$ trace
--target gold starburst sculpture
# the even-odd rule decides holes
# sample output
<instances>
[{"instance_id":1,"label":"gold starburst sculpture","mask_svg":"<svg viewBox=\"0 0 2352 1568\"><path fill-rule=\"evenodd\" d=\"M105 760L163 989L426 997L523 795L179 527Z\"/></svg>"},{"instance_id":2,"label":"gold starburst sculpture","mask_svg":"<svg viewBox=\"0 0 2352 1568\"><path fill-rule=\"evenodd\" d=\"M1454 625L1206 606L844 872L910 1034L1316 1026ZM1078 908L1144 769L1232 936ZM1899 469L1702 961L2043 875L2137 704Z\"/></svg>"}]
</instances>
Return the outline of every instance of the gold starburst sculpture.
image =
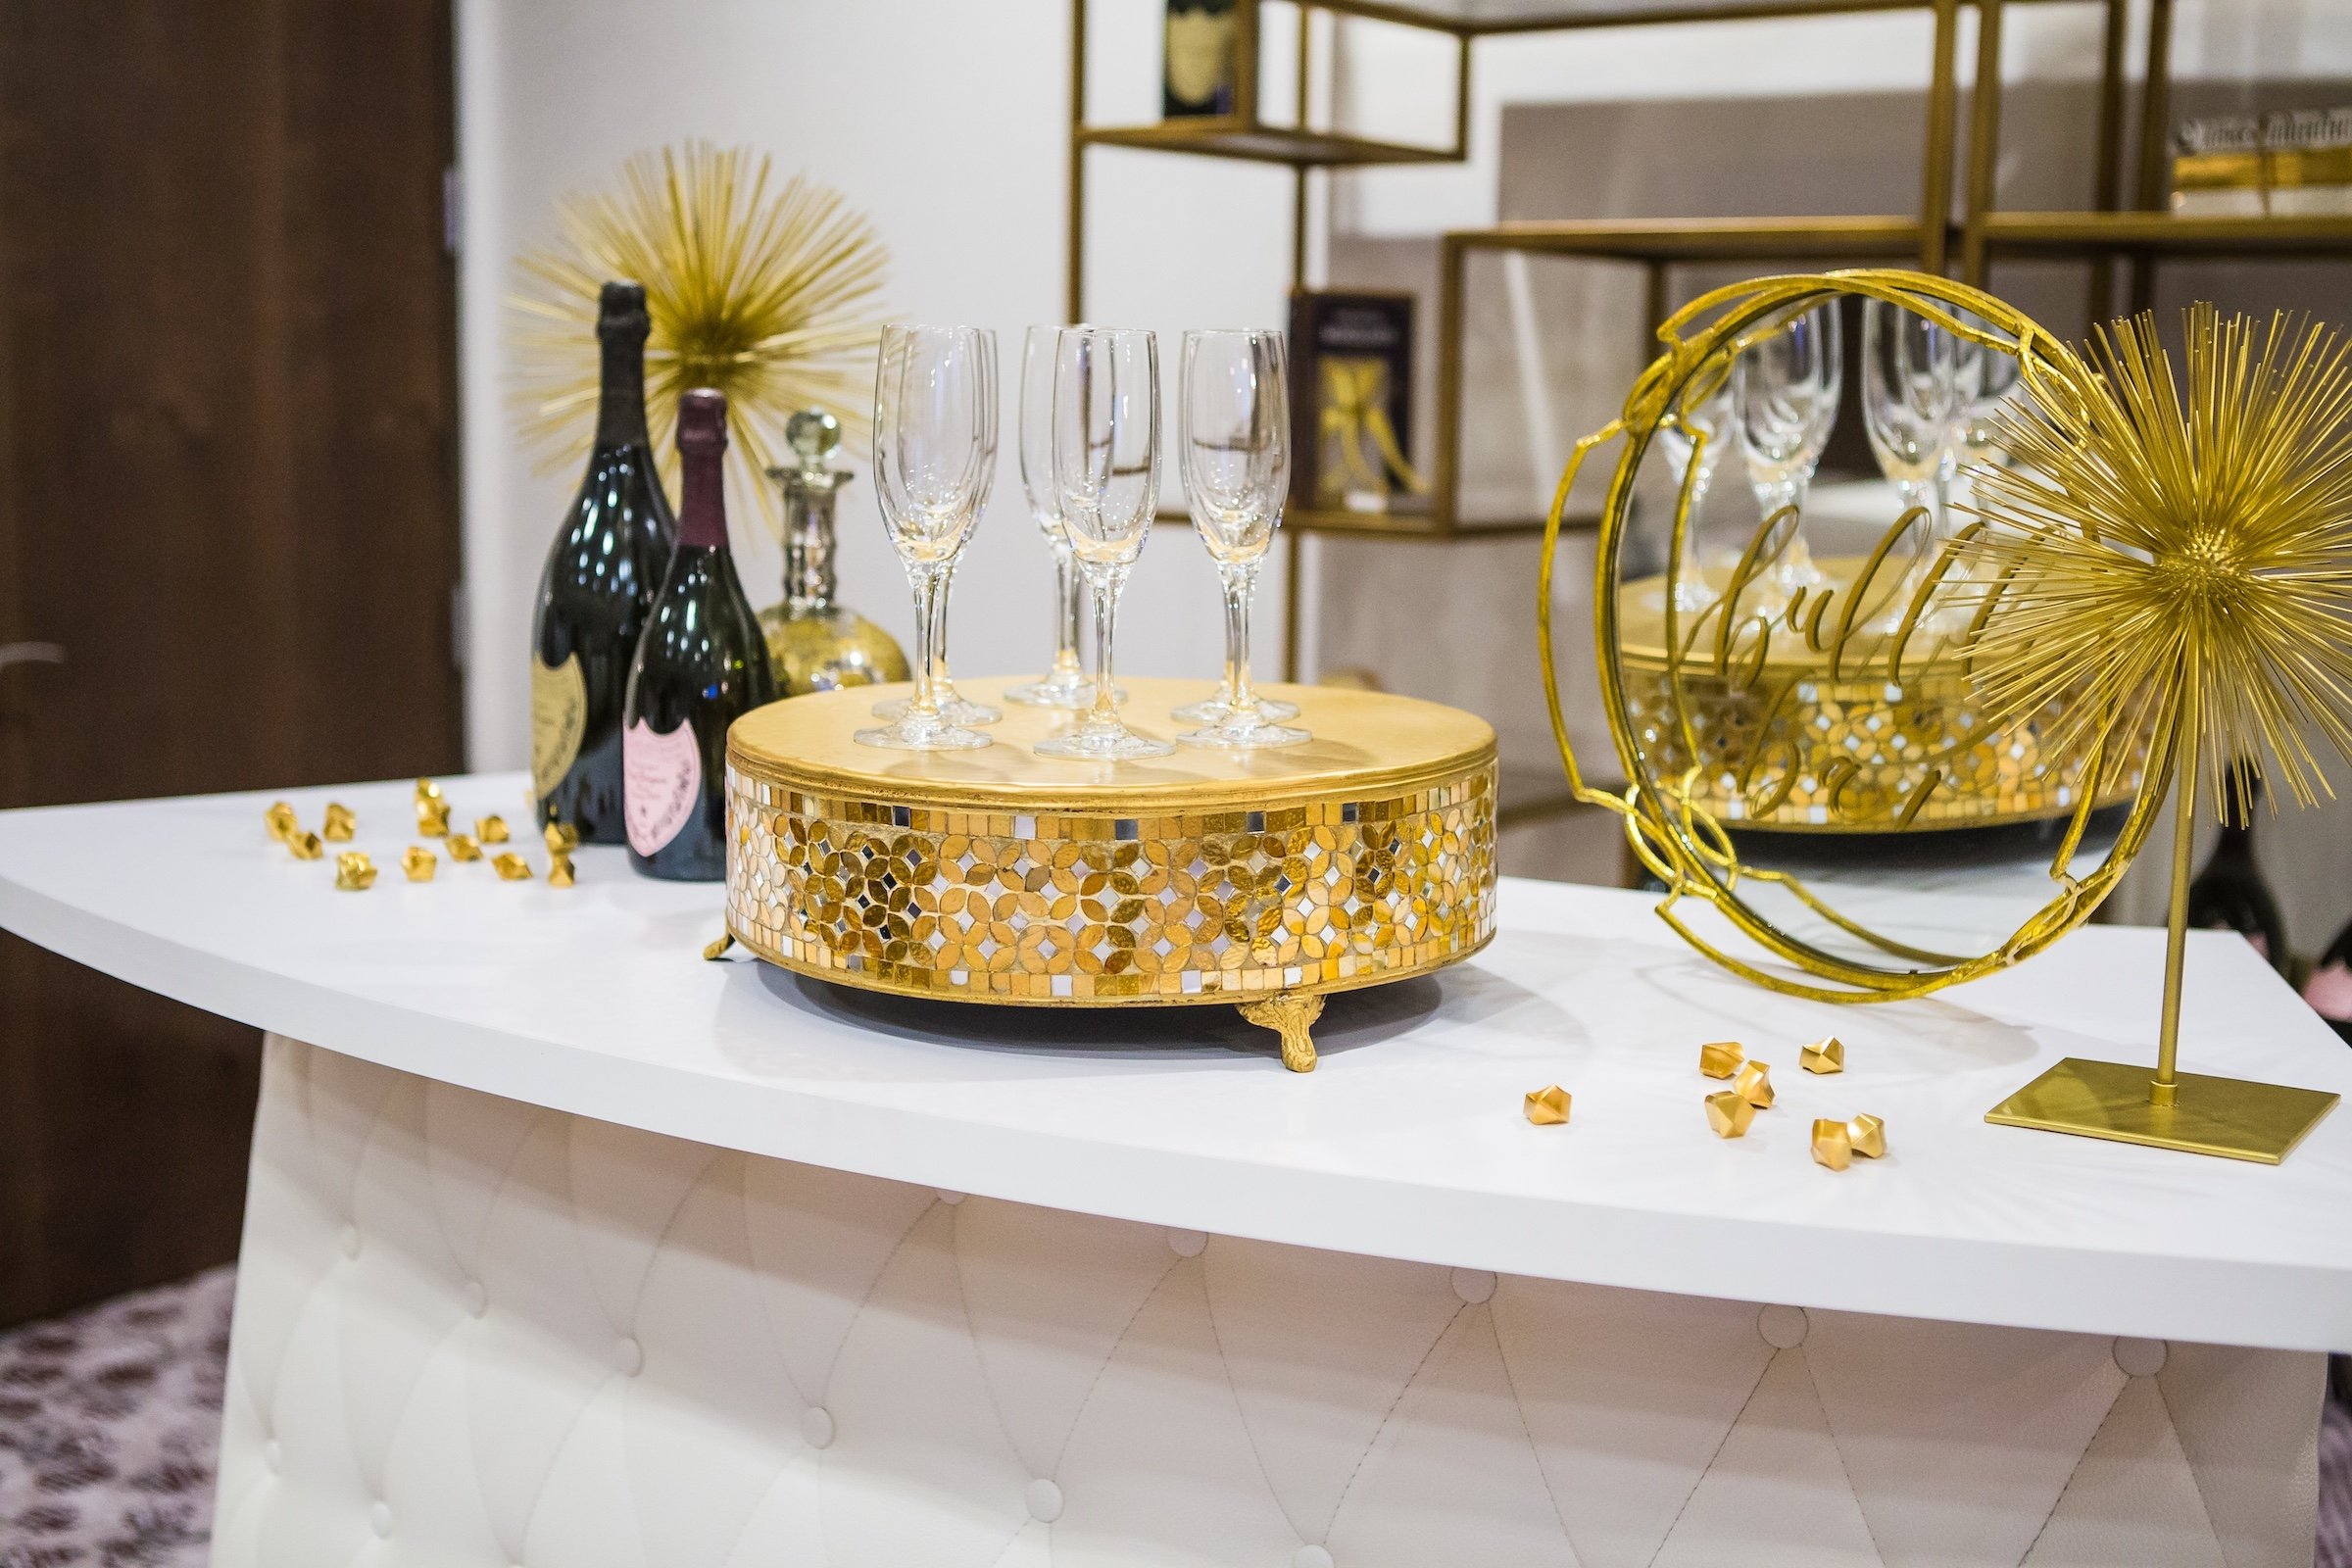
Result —
<instances>
[{"instance_id":1,"label":"gold starburst sculpture","mask_svg":"<svg viewBox=\"0 0 2352 1568\"><path fill-rule=\"evenodd\" d=\"M2001 437L2016 466L1976 471L1977 521L1954 546L1946 587L1975 602L1972 647L1977 684L1993 712L2015 723L2073 694L2066 714L2043 732L2044 748L2094 767L2143 736L2169 760L2176 813L2166 973L2157 1069L2070 1059L1994 1110L1992 1120L2276 1161L2335 1101L2332 1095L2178 1073L2176 1064L2192 835L2200 794L2226 803L2220 772L2234 765L2279 784L2302 805L2328 793L2321 752L2352 761L2352 354L2337 333L2277 316L2265 328L2199 304L2185 315L2184 373L2177 378L2151 315L2119 323L2093 346L2096 374L2048 388L2033 408L2003 418Z\"/></svg>"},{"instance_id":2,"label":"gold starburst sculpture","mask_svg":"<svg viewBox=\"0 0 2352 1568\"><path fill-rule=\"evenodd\" d=\"M692 387L712 387L727 395L731 416L731 487L781 536L777 498L760 476L784 461L783 424L792 413L811 405L827 408L853 429L864 424L887 254L868 220L849 208L839 193L799 174L777 183L767 155L697 141L629 158L612 192L567 197L558 208L560 241L519 258L520 287L509 302L515 316L516 400L526 440L553 470L579 462L591 442L599 389L598 294L607 279L633 279L645 285L651 328L647 351L647 409L656 454L673 490L677 480L673 427L678 396Z\"/></svg>"}]
</instances>

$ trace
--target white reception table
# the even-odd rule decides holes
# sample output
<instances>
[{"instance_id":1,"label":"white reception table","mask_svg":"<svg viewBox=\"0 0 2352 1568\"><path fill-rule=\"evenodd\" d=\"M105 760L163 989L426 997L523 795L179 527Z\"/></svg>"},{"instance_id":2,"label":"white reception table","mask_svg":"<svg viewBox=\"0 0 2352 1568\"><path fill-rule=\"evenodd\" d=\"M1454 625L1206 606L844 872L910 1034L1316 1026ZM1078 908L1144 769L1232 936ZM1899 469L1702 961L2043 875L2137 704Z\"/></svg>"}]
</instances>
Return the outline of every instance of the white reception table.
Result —
<instances>
[{"instance_id":1,"label":"white reception table","mask_svg":"<svg viewBox=\"0 0 2352 1568\"><path fill-rule=\"evenodd\" d=\"M270 1032L238 1294L215 1562L649 1568L764 1564L1702 1565L2308 1565L2322 1350L2352 1347L2352 1112L2338 1111L2279 1169L1987 1126L1983 1111L2060 1055L2145 1055L2162 935L2091 927L2011 973L1915 1004L1841 1010L1766 995L1690 954L1633 893L1506 880L1497 941L1443 976L1333 1000L1311 1076L1282 1071L1268 1035L1216 1008L1066 1015L904 1004L805 984L747 958L707 964L719 890L637 879L617 851L582 851L577 887L504 882L477 863L404 882L408 783L288 794L309 825L330 796L354 806L382 879L356 895L265 838L262 795L0 812L0 924L76 960ZM2190 956L2183 1065L2352 1093L2352 1054L2234 938L2197 937ZM1707 1132L1695 1048L1723 1037L1773 1062L1780 1100L1736 1143ZM1835 1175L1806 1157L1811 1119L1882 1115L1891 1152ZM525 823L519 775L447 781L459 824L494 809ZM1556 1080L1576 1096L1571 1126L1529 1126L1520 1094ZM1796 1043L1835 1031L1849 1045L1842 1076L1799 1073Z\"/></svg>"}]
</instances>

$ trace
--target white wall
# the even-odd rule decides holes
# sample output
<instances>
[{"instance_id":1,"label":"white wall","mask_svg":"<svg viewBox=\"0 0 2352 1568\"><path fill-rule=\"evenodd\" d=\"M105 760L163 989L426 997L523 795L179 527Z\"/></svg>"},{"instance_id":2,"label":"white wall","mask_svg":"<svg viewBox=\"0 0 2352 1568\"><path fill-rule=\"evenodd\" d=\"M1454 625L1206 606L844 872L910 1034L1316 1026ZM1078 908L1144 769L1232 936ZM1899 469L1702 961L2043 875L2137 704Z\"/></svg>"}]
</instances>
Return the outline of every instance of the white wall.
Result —
<instances>
[{"instance_id":1,"label":"white wall","mask_svg":"<svg viewBox=\"0 0 2352 1568\"><path fill-rule=\"evenodd\" d=\"M773 0L461 0L458 10L464 236L461 276L469 764L478 768L519 766L527 752L525 649L537 572L577 475L536 476L513 438L502 306L516 254L550 235L553 205L563 192L605 185L628 154L698 135L771 150L782 172L806 169L872 217L893 256L887 305L894 316L993 325L1010 376L1026 323L1060 319L1069 13L1063 0L860 0L855 4ZM1288 233L1289 184L1279 173L1102 150L1094 154L1095 320L1160 328L1165 352L1184 325L1281 324L1289 256L1265 238ZM973 674L1042 668L1051 653L1051 563L1023 508L1008 425L996 496L958 578L951 637L956 668ZM1215 675L1220 647L1213 572L1189 529L1161 527L1130 585L1120 627L1121 667L1140 673ZM908 596L861 477L842 504L844 597L912 645ZM1099 4L1099 57L1124 67L1134 119L1156 113L1157 0ZM746 584L757 604L778 598L779 556L752 517L733 518ZM1279 626L1280 564L1261 588L1260 639L1270 644ZM1171 474L1162 497L1182 506Z\"/></svg>"}]
</instances>

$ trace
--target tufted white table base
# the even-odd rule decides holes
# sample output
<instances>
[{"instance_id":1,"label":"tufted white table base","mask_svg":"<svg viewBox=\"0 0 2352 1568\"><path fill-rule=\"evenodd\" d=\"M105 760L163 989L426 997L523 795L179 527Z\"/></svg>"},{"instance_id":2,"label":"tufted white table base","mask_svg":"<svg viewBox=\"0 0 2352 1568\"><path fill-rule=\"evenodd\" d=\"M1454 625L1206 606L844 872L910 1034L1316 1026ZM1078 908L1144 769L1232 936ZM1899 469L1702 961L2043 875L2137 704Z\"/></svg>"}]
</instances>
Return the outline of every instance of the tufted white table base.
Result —
<instances>
[{"instance_id":1,"label":"tufted white table base","mask_svg":"<svg viewBox=\"0 0 2352 1568\"><path fill-rule=\"evenodd\" d=\"M1117 1564L1375 1568L1523 1564L1671 1568L2019 1565L2055 1568L2308 1568L2322 1357L1812 1311L1504 1277L1189 1233L949 1194L667 1139L486 1096L272 1038L265 1080L235 1312L214 1556L218 1568L428 1565L438 1568L1082 1568Z\"/></svg>"}]
</instances>

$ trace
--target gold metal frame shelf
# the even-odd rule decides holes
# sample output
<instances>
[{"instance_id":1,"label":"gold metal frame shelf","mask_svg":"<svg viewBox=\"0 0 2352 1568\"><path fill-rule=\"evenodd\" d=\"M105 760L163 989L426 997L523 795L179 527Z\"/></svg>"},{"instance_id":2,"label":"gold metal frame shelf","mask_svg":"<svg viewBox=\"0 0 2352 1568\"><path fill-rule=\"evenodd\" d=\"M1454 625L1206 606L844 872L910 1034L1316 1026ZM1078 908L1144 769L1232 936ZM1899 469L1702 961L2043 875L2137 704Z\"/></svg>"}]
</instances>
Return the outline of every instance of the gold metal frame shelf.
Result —
<instances>
[{"instance_id":1,"label":"gold metal frame shelf","mask_svg":"<svg viewBox=\"0 0 2352 1568\"><path fill-rule=\"evenodd\" d=\"M1072 720L1065 712L1009 705L984 751L910 755L857 746L851 734L896 687L861 688L798 697L749 713L729 731L727 931L759 956L798 974L901 996L1016 1005L1103 1006L1223 1003L1283 1035L1285 1065L1308 1071L1315 1057L1307 1030L1323 995L1423 974L1474 955L1494 933L1495 746L1493 729L1473 715L1423 701L1371 692L1284 685L1313 742L1255 754L1187 746L1168 759L1107 764L1037 758L1032 743ZM1168 710L1200 696L1200 682L1127 677L1129 722L1165 731ZM1002 682L962 681L968 696L996 702Z\"/></svg>"},{"instance_id":2,"label":"gold metal frame shelf","mask_svg":"<svg viewBox=\"0 0 2352 1568\"><path fill-rule=\"evenodd\" d=\"M1457 149L1401 143L1340 132L1264 123L1227 117L1201 118L1134 125L1088 127L1078 133L1083 145L1139 148L1303 168L1361 167L1460 162Z\"/></svg>"}]
</instances>

